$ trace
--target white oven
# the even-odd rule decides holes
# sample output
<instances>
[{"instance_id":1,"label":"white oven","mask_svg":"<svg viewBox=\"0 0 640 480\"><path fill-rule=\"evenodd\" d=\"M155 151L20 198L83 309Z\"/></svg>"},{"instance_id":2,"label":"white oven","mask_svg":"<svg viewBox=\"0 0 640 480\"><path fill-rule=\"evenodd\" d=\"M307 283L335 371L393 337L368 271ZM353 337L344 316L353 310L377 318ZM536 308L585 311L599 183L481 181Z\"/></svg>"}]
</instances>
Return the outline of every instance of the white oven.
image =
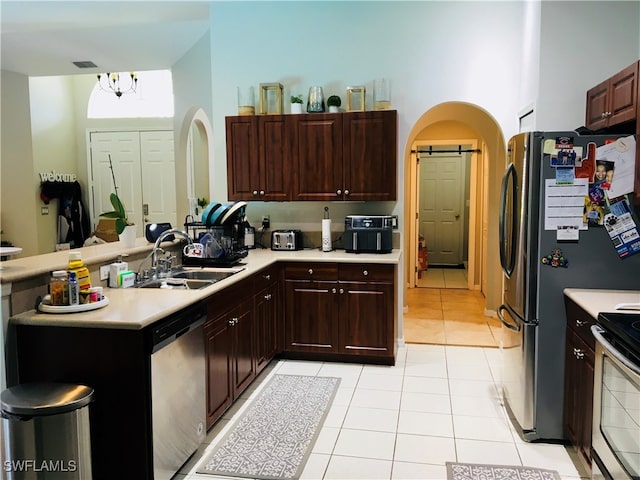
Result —
<instances>
[{"instance_id":1,"label":"white oven","mask_svg":"<svg viewBox=\"0 0 640 480\"><path fill-rule=\"evenodd\" d=\"M594 325L591 329L596 340L594 379L594 398L593 403L594 411L592 441L593 471L592 480L640 480L640 359L635 351L621 337L611 331L599 321L600 325ZM635 315L629 315L626 319L628 324ZM640 319L632 321L638 324L636 328L640 327Z\"/></svg>"}]
</instances>

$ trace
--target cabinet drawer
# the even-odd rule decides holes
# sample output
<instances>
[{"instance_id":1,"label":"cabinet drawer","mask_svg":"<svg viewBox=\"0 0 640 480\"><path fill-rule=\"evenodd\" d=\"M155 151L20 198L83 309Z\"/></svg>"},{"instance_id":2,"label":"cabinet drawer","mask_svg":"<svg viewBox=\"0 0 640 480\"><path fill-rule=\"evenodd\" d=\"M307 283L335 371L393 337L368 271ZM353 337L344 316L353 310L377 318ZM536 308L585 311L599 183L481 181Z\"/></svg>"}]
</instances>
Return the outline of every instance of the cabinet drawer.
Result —
<instances>
[{"instance_id":1,"label":"cabinet drawer","mask_svg":"<svg viewBox=\"0 0 640 480\"><path fill-rule=\"evenodd\" d=\"M336 281L338 274L338 266L334 263L303 263L299 264L287 264L285 268L285 279L300 280L323 280Z\"/></svg>"},{"instance_id":2,"label":"cabinet drawer","mask_svg":"<svg viewBox=\"0 0 640 480\"><path fill-rule=\"evenodd\" d=\"M342 281L371 282L378 281L393 282L394 278L394 265L380 264L339 264L339 280Z\"/></svg>"},{"instance_id":3,"label":"cabinet drawer","mask_svg":"<svg viewBox=\"0 0 640 480\"><path fill-rule=\"evenodd\" d=\"M256 292L264 288L277 281L280 271L280 267L277 265L274 265L267 267L255 274L252 278L254 282L254 287Z\"/></svg>"},{"instance_id":4,"label":"cabinet drawer","mask_svg":"<svg viewBox=\"0 0 640 480\"><path fill-rule=\"evenodd\" d=\"M593 350L595 350L595 340L591 332L591 326L596 323L594 318L572 301L566 298L567 327L574 331L579 338L588 346Z\"/></svg>"}]
</instances>

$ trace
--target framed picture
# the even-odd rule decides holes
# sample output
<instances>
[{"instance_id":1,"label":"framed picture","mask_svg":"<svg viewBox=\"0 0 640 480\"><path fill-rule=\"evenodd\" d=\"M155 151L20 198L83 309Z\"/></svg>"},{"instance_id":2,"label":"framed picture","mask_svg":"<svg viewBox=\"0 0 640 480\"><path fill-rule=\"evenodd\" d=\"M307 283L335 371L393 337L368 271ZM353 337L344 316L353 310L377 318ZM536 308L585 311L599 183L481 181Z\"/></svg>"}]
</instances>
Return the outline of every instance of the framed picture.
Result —
<instances>
[{"instance_id":1,"label":"framed picture","mask_svg":"<svg viewBox=\"0 0 640 480\"><path fill-rule=\"evenodd\" d=\"M283 114L283 85L279 83L261 83L260 86L259 109L259 114Z\"/></svg>"},{"instance_id":2,"label":"framed picture","mask_svg":"<svg viewBox=\"0 0 640 480\"><path fill-rule=\"evenodd\" d=\"M346 111L365 111L365 102L366 90L364 86L351 86L347 87L346 100Z\"/></svg>"}]
</instances>

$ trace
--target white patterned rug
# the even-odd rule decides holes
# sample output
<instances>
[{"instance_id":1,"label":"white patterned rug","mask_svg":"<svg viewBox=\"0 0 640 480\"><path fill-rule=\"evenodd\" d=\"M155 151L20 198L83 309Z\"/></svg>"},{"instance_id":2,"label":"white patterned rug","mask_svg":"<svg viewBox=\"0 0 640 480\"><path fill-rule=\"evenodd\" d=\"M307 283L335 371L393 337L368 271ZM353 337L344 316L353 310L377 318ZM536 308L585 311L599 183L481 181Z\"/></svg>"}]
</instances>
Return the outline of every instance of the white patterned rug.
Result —
<instances>
[{"instance_id":1,"label":"white patterned rug","mask_svg":"<svg viewBox=\"0 0 640 480\"><path fill-rule=\"evenodd\" d=\"M197 470L197 473L269 480L298 479L319 433L340 382L340 378L290 375L281 375L275 374L259 395L251 404Z\"/></svg>"},{"instance_id":2,"label":"white patterned rug","mask_svg":"<svg viewBox=\"0 0 640 480\"><path fill-rule=\"evenodd\" d=\"M446 462L447 476L447 480L561 480L557 471L529 467L517 466L491 465Z\"/></svg>"}]
</instances>

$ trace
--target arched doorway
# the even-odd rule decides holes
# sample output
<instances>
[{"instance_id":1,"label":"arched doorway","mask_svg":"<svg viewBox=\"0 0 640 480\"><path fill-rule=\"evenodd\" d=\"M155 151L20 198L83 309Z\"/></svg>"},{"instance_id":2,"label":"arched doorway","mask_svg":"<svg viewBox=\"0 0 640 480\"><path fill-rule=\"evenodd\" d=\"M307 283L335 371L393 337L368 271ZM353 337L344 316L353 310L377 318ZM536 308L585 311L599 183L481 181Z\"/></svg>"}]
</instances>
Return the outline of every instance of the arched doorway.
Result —
<instances>
[{"instance_id":1,"label":"arched doorway","mask_svg":"<svg viewBox=\"0 0 640 480\"><path fill-rule=\"evenodd\" d=\"M447 102L433 107L422 115L412 128L405 145L404 162L405 194L404 217L412 220L405 222L404 240L405 262L405 298L407 298L407 289L415 287L415 276L418 252L418 230L416 210L417 189L416 184L416 146L430 142L441 144L468 144L471 140L476 151L471 162L468 229L468 288L482 292L484 299L484 314L493 317L501 301L502 277L498 259L498 217L494 214L498 211L500 182L504 170L506 153L504 137L500 127L490 114L477 105L461 102Z\"/></svg>"}]
</instances>

